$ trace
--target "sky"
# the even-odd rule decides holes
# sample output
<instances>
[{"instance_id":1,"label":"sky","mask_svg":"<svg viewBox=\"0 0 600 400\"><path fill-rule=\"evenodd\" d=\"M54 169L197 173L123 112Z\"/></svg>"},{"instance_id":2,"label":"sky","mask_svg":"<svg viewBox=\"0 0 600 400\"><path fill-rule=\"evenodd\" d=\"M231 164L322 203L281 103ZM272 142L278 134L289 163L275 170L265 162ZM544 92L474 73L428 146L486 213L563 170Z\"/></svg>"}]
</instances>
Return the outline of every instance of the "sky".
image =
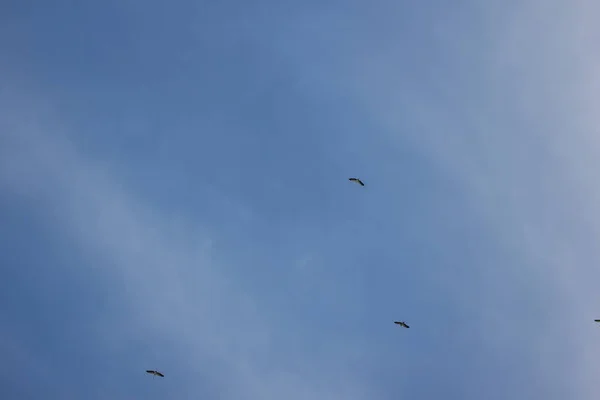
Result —
<instances>
[{"instance_id":1,"label":"sky","mask_svg":"<svg viewBox=\"0 0 600 400\"><path fill-rule=\"evenodd\" d=\"M387 400L408 399L596 399L600 367L600 290L600 188L597 176L600 166L600 58L597 51L600 5L590 0L456 1L266 1L114 0L87 2L27 0L0 3L0 399L52 399ZM162 371L164 379L145 374L146 368ZM367 184L363 188L347 180L356 175ZM410 330L393 325L395 319L408 322Z\"/></svg>"}]
</instances>

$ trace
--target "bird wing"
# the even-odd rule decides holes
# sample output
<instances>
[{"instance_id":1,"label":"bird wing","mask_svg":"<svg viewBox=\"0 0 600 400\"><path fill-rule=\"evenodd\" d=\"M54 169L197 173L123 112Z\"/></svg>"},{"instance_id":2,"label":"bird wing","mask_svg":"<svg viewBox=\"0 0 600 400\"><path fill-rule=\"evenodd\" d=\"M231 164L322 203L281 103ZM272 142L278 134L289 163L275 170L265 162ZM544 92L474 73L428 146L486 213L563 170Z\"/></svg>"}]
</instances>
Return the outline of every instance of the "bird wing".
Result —
<instances>
[{"instance_id":1,"label":"bird wing","mask_svg":"<svg viewBox=\"0 0 600 400\"><path fill-rule=\"evenodd\" d=\"M165 375L157 371L156 374L161 377L165 377L163 376Z\"/></svg>"},{"instance_id":2,"label":"bird wing","mask_svg":"<svg viewBox=\"0 0 600 400\"><path fill-rule=\"evenodd\" d=\"M600 322L600 319L595 319L595 322Z\"/></svg>"},{"instance_id":3,"label":"bird wing","mask_svg":"<svg viewBox=\"0 0 600 400\"><path fill-rule=\"evenodd\" d=\"M363 182L359 179L357 179L357 181L361 186L365 186Z\"/></svg>"},{"instance_id":4,"label":"bird wing","mask_svg":"<svg viewBox=\"0 0 600 400\"><path fill-rule=\"evenodd\" d=\"M153 374L157 371L150 370L146 370L146 372L150 374Z\"/></svg>"}]
</instances>

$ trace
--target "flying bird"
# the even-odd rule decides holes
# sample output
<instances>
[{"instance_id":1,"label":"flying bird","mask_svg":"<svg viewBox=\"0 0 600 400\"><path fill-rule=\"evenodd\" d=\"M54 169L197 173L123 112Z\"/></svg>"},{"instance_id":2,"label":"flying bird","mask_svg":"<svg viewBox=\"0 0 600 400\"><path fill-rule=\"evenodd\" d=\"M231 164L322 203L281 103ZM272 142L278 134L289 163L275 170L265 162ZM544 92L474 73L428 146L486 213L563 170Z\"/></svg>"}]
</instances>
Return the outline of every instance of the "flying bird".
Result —
<instances>
[{"instance_id":1,"label":"flying bird","mask_svg":"<svg viewBox=\"0 0 600 400\"><path fill-rule=\"evenodd\" d=\"M361 186L365 186L363 182L360 179L356 178L349 178L349 181L355 182L361 185Z\"/></svg>"},{"instance_id":2,"label":"flying bird","mask_svg":"<svg viewBox=\"0 0 600 400\"><path fill-rule=\"evenodd\" d=\"M405 328L410 328L405 322L401 321L394 321L394 323L401 326Z\"/></svg>"},{"instance_id":3,"label":"flying bird","mask_svg":"<svg viewBox=\"0 0 600 400\"><path fill-rule=\"evenodd\" d=\"M163 377L165 376L161 373L157 371L153 370L146 370L147 374L148 373L156 376Z\"/></svg>"}]
</instances>

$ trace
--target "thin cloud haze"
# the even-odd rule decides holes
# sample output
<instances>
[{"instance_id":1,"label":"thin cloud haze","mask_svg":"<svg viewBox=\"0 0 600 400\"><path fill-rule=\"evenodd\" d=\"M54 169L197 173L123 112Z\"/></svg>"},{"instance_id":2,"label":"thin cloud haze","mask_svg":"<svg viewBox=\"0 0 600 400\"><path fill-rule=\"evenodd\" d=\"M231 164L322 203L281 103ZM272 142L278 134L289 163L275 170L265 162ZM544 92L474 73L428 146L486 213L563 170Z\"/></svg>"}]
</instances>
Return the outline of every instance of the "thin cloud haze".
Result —
<instances>
[{"instance_id":1,"label":"thin cloud haze","mask_svg":"<svg viewBox=\"0 0 600 400\"><path fill-rule=\"evenodd\" d=\"M4 279L0 283L0 351L6 358L0 379L0 398L104 398L393 399L400 397L463 399L594 399L600 332L592 319L600 317L596 287L598 252L596 100L599 61L594 48L596 4L589 2L542 1L407 5L383 0L372 3L200 3L181 1L168 5L135 1L77 6L36 2L10 6L0 19L0 44L6 55L0 63L0 260ZM165 372L165 379L145 375L146 368ZM365 188L346 181L351 175L363 179ZM405 320L412 329L398 329L392 321Z\"/></svg>"}]
</instances>

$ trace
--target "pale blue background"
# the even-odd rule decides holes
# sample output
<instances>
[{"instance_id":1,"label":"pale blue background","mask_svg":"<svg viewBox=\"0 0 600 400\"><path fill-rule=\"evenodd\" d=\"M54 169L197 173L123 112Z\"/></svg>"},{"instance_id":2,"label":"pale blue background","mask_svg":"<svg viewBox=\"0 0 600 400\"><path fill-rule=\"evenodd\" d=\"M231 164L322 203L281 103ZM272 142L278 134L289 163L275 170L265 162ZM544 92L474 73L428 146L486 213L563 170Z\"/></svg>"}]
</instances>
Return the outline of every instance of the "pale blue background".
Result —
<instances>
[{"instance_id":1,"label":"pale blue background","mask_svg":"<svg viewBox=\"0 0 600 400\"><path fill-rule=\"evenodd\" d=\"M75 1L8 0L0 6L0 399L213 399L234 400L563 399L596 400L600 366L600 296L599 242L600 218L598 113L600 76L598 2L557 0L495 1L169 1L143 0ZM165 372L164 380L144 374L147 368ZM353 175L365 180L364 188L347 181ZM395 319L408 321L409 330L392 325Z\"/></svg>"}]
</instances>

